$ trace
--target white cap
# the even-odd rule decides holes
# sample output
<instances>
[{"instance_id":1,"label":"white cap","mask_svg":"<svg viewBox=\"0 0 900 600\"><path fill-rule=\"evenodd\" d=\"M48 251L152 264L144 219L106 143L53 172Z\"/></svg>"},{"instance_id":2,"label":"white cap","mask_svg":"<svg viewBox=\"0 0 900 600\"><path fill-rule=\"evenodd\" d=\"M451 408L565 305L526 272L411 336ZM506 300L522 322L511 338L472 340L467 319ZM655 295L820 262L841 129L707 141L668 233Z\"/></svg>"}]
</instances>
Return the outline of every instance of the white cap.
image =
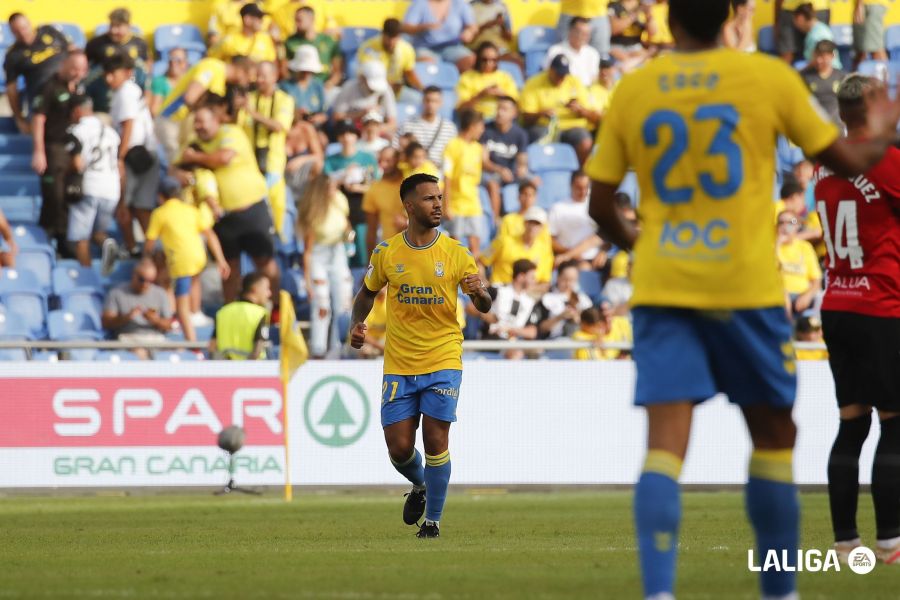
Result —
<instances>
[{"instance_id":1,"label":"white cap","mask_svg":"<svg viewBox=\"0 0 900 600\"><path fill-rule=\"evenodd\" d=\"M297 48L295 55L288 65L289 70L295 72L302 72L321 73L323 69L318 52L314 46L310 45L303 45Z\"/></svg>"},{"instance_id":2,"label":"white cap","mask_svg":"<svg viewBox=\"0 0 900 600\"><path fill-rule=\"evenodd\" d=\"M539 223L544 226L547 222L547 214L545 210L538 206L532 206L524 212L523 219L526 222L531 221Z\"/></svg>"},{"instance_id":3,"label":"white cap","mask_svg":"<svg viewBox=\"0 0 900 600\"><path fill-rule=\"evenodd\" d=\"M386 70L384 64L379 60L368 60L361 65L359 71L360 75L365 81L368 87L375 93L383 93L389 90L389 85Z\"/></svg>"},{"instance_id":4,"label":"white cap","mask_svg":"<svg viewBox=\"0 0 900 600\"><path fill-rule=\"evenodd\" d=\"M384 123L384 118L382 114L376 111L368 111L361 119L361 123L365 124L369 122Z\"/></svg>"}]
</instances>

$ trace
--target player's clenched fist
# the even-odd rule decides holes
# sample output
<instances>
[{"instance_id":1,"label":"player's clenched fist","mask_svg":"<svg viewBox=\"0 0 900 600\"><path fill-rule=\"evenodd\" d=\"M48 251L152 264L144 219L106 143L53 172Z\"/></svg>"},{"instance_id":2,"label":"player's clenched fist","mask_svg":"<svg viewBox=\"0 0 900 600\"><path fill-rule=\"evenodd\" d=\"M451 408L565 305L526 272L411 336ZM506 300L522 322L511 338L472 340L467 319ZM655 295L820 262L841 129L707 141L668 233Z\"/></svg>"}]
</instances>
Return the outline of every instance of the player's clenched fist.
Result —
<instances>
[{"instance_id":1,"label":"player's clenched fist","mask_svg":"<svg viewBox=\"0 0 900 600\"><path fill-rule=\"evenodd\" d=\"M358 323L351 329L350 342L351 347L355 349L361 349L365 342L367 327L365 323Z\"/></svg>"},{"instance_id":2,"label":"player's clenched fist","mask_svg":"<svg viewBox=\"0 0 900 600\"><path fill-rule=\"evenodd\" d=\"M466 275L462 282L462 289L464 294L469 295L476 295L480 294L486 290L486 286L480 275L478 273Z\"/></svg>"}]
</instances>

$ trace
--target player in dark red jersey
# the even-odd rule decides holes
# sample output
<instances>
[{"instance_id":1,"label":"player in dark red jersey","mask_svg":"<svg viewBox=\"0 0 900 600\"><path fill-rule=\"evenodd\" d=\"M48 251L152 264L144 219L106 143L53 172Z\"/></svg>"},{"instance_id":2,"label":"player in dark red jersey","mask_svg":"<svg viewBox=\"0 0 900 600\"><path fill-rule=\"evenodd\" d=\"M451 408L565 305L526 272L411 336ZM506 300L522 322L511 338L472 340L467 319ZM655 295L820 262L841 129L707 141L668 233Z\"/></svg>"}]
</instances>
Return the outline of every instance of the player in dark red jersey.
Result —
<instances>
[{"instance_id":1,"label":"player in dark red jersey","mask_svg":"<svg viewBox=\"0 0 900 600\"><path fill-rule=\"evenodd\" d=\"M900 150L891 148L880 163L863 175L850 179L835 176L821 166L817 166L815 196L827 250L828 283L822 307L823 330L840 410L840 427L829 458L828 472L831 515L838 554L843 558L860 543L856 518L859 487L859 455L870 430L872 407L877 408L882 430L876 451L871 477L877 532L876 557L887 564L900 564ZM841 119L846 123L850 140L867 138L866 114L869 101L886 91L877 79L853 74L842 83L838 92Z\"/></svg>"}]
</instances>

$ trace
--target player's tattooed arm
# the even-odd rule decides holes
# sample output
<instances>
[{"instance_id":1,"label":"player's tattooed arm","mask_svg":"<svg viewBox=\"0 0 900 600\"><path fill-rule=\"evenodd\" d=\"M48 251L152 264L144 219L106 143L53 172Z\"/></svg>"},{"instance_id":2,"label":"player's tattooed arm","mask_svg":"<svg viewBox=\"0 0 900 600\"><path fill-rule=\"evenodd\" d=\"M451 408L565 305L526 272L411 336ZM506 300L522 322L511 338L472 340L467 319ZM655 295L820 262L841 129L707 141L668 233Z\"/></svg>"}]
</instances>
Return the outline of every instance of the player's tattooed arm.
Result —
<instances>
[{"instance_id":1,"label":"player's tattooed arm","mask_svg":"<svg viewBox=\"0 0 900 600\"><path fill-rule=\"evenodd\" d=\"M591 196L589 208L589 214L598 225L600 230L600 234L602 238L625 250L631 250L637 238L637 228L626 219L617 206L615 196L618 186L600 182L593 180L591 188Z\"/></svg>"},{"instance_id":2,"label":"player's tattooed arm","mask_svg":"<svg viewBox=\"0 0 900 600\"><path fill-rule=\"evenodd\" d=\"M364 282L354 300L351 317L350 343L352 348L360 349L365 342L367 328L365 321L371 311L378 292L371 292Z\"/></svg>"},{"instance_id":3,"label":"player's tattooed arm","mask_svg":"<svg viewBox=\"0 0 900 600\"><path fill-rule=\"evenodd\" d=\"M464 276L461 284L463 292L469 296L475 307L480 313L485 314L491 310L492 303L492 299L483 280L479 274L475 273Z\"/></svg>"}]
</instances>

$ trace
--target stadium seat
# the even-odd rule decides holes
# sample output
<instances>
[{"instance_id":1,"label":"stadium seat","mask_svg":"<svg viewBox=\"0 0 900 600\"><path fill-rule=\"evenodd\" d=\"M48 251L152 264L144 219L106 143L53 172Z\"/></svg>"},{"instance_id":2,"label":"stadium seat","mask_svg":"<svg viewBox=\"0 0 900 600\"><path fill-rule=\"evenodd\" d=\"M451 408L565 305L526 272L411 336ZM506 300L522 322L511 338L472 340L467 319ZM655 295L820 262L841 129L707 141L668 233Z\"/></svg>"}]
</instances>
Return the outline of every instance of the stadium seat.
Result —
<instances>
[{"instance_id":1,"label":"stadium seat","mask_svg":"<svg viewBox=\"0 0 900 600\"><path fill-rule=\"evenodd\" d=\"M435 63L421 62L417 62L414 69L417 76L424 87L435 86L443 90L455 90L459 80L460 75L456 66L451 63L441 61ZM443 104L448 105L446 97ZM454 101L450 106L456 106Z\"/></svg>"},{"instance_id":2,"label":"stadium seat","mask_svg":"<svg viewBox=\"0 0 900 600\"><path fill-rule=\"evenodd\" d=\"M0 293L0 300L7 308L7 313L14 313L29 333L30 337L34 339L45 339L47 334L46 327L46 299L44 295L36 291L20 290Z\"/></svg>"},{"instance_id":3,"label":"stadium seat","mask_svg":"<svg viewBox=\"0 0 900 600\"><path fill-rule=\"evenodd\" d=\"M504 214L508 214L520 211L519 192L518 184L512 183L502 187L501 194L502 210Z\"/></svg>"},{"instance_id":4,"label":"stadium seat","mask_svg":"<svg viewBox=\"0 0 900 600\"><path fill-rule=\"evenodd\" d=\"M517 89L521 90L524 85L525 81L523 73L520 67L516 64L512 62L501 60L498 64L498 70L508 73L512 77L515 82Z\"/></svg>"},{"instance_id":5,"label":"stadium seat","mask_svg":"<svg viewBox=\"0 0 900 600\"><path fill-rule=\"evenodd\" d=\"M74 23L52 23L51 25L70 39L73 45L83 49L86 45L87 39L83 29L78 25Z\"/></svg>"},{"instance_id":6,"label":"stadium seat","mask_svg":"<svg viewBox=\"0 0 900 600\"><path fill-rule=\"evenodd\" d=\"M101 318L104 300L104 296L96 290L82 289L71 290L60 295L62 309L72 312L84 313L92 316L99 323Z\"/></svg>"},{"instance_id":7,"label":"stadium seat","mask_svg":"<svg viewBox=\"0 0 900 600\"><path fill-rule=\"evenodd\" d=\"M547 50L558 41L556 30L550 27L540 26L526 26L519 31L518 38L519 51L525 58L525 77L532 77L541 70Z\"/></svg>"},{"instance_id":8,"label":"stadium seat","mask_svg":"<svg viewBox=\"0 0 900 600\"><path fill-rule=\"evenodd\" d=\"M155 352L153 357L155 361L178 362L192 362L200 360L205 360L203 356L193 352L187 351L182 351L178 352L172 351L162 351L158 352Z\"/></svg>"},{"instance_id":9,"label":"stadium seat","mask_svg":"<svg viewBox=\"0 0 900 600\"><path fill-rule=\"evenodd\" d=\"M881 77L888 68L887 63L875 60L864 60L857 66L857 72L863 75L875 77Z\"/></svg>"},{"instance_id":10,"label":"stadium seat","mask_svg":"<svg viewBox=\"0 0 900 600\"><path fill-rule=\"evenodd\" d=\"M885 44L886 48L889 53L892 60L895 59L900 58L900 25L892 25L886 29L885 36Z\"/></svg>"},{"instance_id":11,"label":"stadium seat","mask_svg":"<svg viewBox=\"0 0 900 600\"><path fill-rule=\"evenodd\" d=\"M0 305L0 340L26 340L32 338L31 333L16 314L7 310L5 306Z\"/></svg>"},{"instance_id":12,"label":"stadium seat","mask_svg":"<svg viewBox=\"0 0 900 600\"><path fill-rule=\"evenodd\" d=\"M631 200L633 206L637 207L640 200L640 190L635 172L633 170L629 170L626 174L617 190L619 192L627 194Z\"/></svg>"},{"instance_id":13,"label":"stadium seat","mask_svg":"<svg viewBox=\"0 0 900 600\"><path fill-rule=\"evenodd\" d=\"M481 247L487 247L488 243L495 237L497 224L494 222L493 211L489 194L486 188L482 186L479 186L479 195L486 227L486 231L489 239L481 240Z\"/></svg>"},{"instance_id":14,"label":"stadium seat","mask_svg":"<svg viewBox=\"0 0 900 600\"><path fill-rule=\"evenodd\" d=\"M366 271L366 267L351 267L351 273L353 280L353 287L354 291L360 289L364 279Z\"/></svg>"},{"instance_id":15,"label":"stadium seat","mask_svg":"<svg viewBox=\"0 0 900 600\"><path fill-rule=\"evenodd\" d=\"M302 270L295 268L282 268L281 273L280 288L289 293L296 303L302 298L306 298L306 294L304 276Z\"/></svg>"},{"instance_id":16,"label":"stadium seat","mask_svg":"<svg viewBox=\"0 0 900 600\"><path fill-rule=\"evenodd\" d=\"M419 116L421 109L421 105L398 102L397 105L397 120L398 126L408 120Z\"/></svg>"},{"instance_id":17,"label":"stadium seat","mask_svg":"<svg viewBox=\"0 0 900 600\"><path fill-rule=\"evenodd\" d=\"M10 131L4 128L4 132L0 134L0 153L7 154L26 155L30 158L33 148L32 138L27 135L20 134L17 129Z\"/></svg>"},{"instance_id":18,"label":"stadium seat","mask_svg":"<svg viewBox=\"0 0 900 600\"><path fill-rule=\"evenodd\" d=\"M112 287L127 282L131 280L133 270L138 261L130 259L118 261L110 274L107 278L107 286Z\"/></svg>"},{"instance_id":19,"label":"stadium seat","mask_svg":"<svg viewBox=\"0 0 900 600\"><path fill-rule=\"evenodd\" d=\"M327 145L325 149L325 157L330 156L338 154L341 152L341 144L338 142L332 142Z\"/></svg>"},{"instance_id":20,"label":"stadium seat","mask_svg":"<svg viewBox=\"0 0 900 600\"><path fill-rule=\"evenodd\" d=\"M833 36L833 40L837 47L839 57L845 68L850 69L853 63L853 30L852 25L846 24L832 24L831 28Z\"/></svg>"},{"instance_id":21,"label":"stadium seat","mask_svg":"<svg viewBox=\"0 0 900 600\"><path fill-rule=\"evenodd\" d=\"M775 32L773 26L764 26L758 30L757 45L760 51L771 54L775 54L777 50L775 40Z\"/></svg>"},{"instance_id":22,"label":"stadium seat","mask_svg":"<svg viewBox=\"0 0 900 600\"><path fill-rule=\"evenodd\" d=\"M12 34L11 29L8 22L4 21L0 23L0 48L7 48L15 43L15 39Z\"/></svg>"},{"instance_id":23,"label":"stadium seat","mask_svg":"<svg viewBox=\"0 0 900 600\"><path fill-rule=\"evenodd\" d=\"M442 118L449 120L454 120L454 114L457 103L457 93L455 89L443 90L443 101L439 113Z\"/></svg>"},{"instance_id":24,"label":"stadium seat","mask_svg":"<svg viewBox=\"0 0 900 600\"><path fill-rule=\"evenodd\" d=\"M48 313L47 322L50 339L58 341L83 340L102 340L104 336L99 324L92 315L80 312L75 312L67 310L55 310Z\"/></svg>"},{"instance_id":25,"label":"stadium seat","mask_svg":"<svg viewBox=\"0 0 900 600\"><path fill-rule=\"evenodd\" d=\"M30 355L29 360L33 362L59 362L59 356L56 351L42 350L32 350Z\"/></svg>"},{"instance_id":26,"label":"stadium seat","mask_svg":"<svg viewBox=\"0 0 900 600\"><path fill-rule=\"evenodd\" d=\"M5 134L18 134L19 132L17 127L13 118L9 116L5 117L0 117L0 135Z\"/></svg>"},{"instance_id":27,"label":"stadium seat","mask_svg":"<svg viewBox=\"0 0 900 600\"><path fill-rule=\"evenodd\" d=\"M570 197L570 182L571 174L579 168L578 160L573 148L565 144L531 144L527 150L529 170L540 178L542 182L538 190L538 204L548 211L555 202Z\"/></svg>"},{"instance_id":28,"label":"stadium seat","mask_svg":"<svg viewBox=\"0 0 900 600\"><path fill-rule=\"evenodd\" d=\"M5 174L0 180L0 196L34 196L40 194L40 180L35 174Z\"/></svg>"},{"instance_id":29,"label":"stadium seat","mask_svg":"<svg viewBox=\"0 0 900 600\"><path fill-rule=\"evenodd\" d=\"M9 292L28 291L35 291L40 289L41 285L40 281L35 274L29 271L18 268L5 268L0 271L0 294Z\"/></svg>"},{"instance_id":30,"label":"stadium seat","mask_svg":"<svg viewBox=\"0 0 900 600\"><path fill-rule=\"evenodd\" d=\"M37 225L32 223L17 223L13 222L11 225L16 243L21 247L38 246L43 246L48 247L50 243L44 229Z\"/></svg>"},{"instance_id":31,"label":"stadium seat","mask_svg":"<svg viewBox=\"0 0 900 600\"><path fill-rule=\"evenodd\" d=\"M584 271L579 271L579 284L580 290L590 298L593 303L598 304L602 295L602 281L600 273L596 271Z\"/></svg>"},{"instance_id":32,"label":"stadium seat","mask_svg":"<svg viewBox=\"0 0 900 600\"><path fill-rule=\"evenodd\" d=\"M76 349L71 349L66 351L68 360L73 361L83 361L85 362L94 361L99 351L95 348L80 348Z\"/></svg>"},{"instance_id":33,"label":"stadium seat","mask_svg":"<svg viewBox=\"0 0 900 600\"><path fill-rule=\"evenodd\" d=\"M5 69L0 68L0 89L5 89L6 86ZM4 46L0 46L0 65L4 64L7 52L7 48Z\"/></svg>"},{"instance_id":34,"label":"stadium seat","mask_svg":"<svg viewBox=\"0 0 900 600\"><path fill-rule=\"evenodd\" d=\"M8 348L4 349L0 349L0 361L27 361L27 354L25 349L17 348Z\"/></svg>"},{"instance_id":35,"label":"stadium seat","mask_svg":"<svg viewBox=\"0 0 900 600\"><path fill-rule=\"evenodd\" d=\"M31 156L26 154L0 154L0 171L7 173L31 173Z\"/></svg>"},{"instance_id":36,"label":"stadium seat","mask_svg":"<svg viewBox=\"0 0 900 600\"><path fill-rule=\"evenodd\" d=\"M53 292L58 295L77 290L89 290L98 293L102 293L103 288L102 279L98 273L89 267L57 264L52 273L52 282Z\"/></svg>"},{"instance_id":37,"label":"stadium seat","mask_svg":"<svg viewBox=\"0 0 900 600\"><path fill-rule=\"evenodd\" d=\"M55 253L52 247L48 245L31 245L20 247L16 260L16 267L21 271L30 271L36 278L40 287L44 294L49 294L52 289L52 272L55 261Z\"/></svg>"},{"instance_id":38,"label":"stadium seat","mask_svg":"<svg viewBox=\"0 0 900 600\"><path fill-rule=\"evenodd\" d=\"M153 78L158 77L164 75L168 67L167 61L159 60L154 62L151 70L151 75Z\"/></svg>"},{"instance_id":39,"label":"stadium seat","mask_svg":"<svg viewBox=\"0 0 900 600\"><path fill-rule=\"evenodd\" d=\"M111 362L116 363L128 361L138 361L142 359L134 353L129 351L113 350L103 350L96 353L93 359L95 361Z\"/></svg>"},{"instance_id":40,"label":"stadium seat","mask_svg":"<svg viewBox=\"0 0 900 600\"><path fill-rule=\"evenodd\" d=\"M154 43L157 53L164 58L168 51L174 48L182 48L188 51L196 51L202 54L206 53L206 46L203 34L196 26L188 24L173 24L169 25L162 25L156 28L154 32Z\"/></svg>"},{"instance_id":41,"label":"stadium seat","mask_svg":"<svg viewBox=\"0 0 900 600\"><path fill-rule=\"evenodd\" d=\"M367 40L380 34L380 30L375 28L357 27L344 27L341 31L339 46L343 56L355 56L359 47Z\"/></svg>"}]
</instances>

